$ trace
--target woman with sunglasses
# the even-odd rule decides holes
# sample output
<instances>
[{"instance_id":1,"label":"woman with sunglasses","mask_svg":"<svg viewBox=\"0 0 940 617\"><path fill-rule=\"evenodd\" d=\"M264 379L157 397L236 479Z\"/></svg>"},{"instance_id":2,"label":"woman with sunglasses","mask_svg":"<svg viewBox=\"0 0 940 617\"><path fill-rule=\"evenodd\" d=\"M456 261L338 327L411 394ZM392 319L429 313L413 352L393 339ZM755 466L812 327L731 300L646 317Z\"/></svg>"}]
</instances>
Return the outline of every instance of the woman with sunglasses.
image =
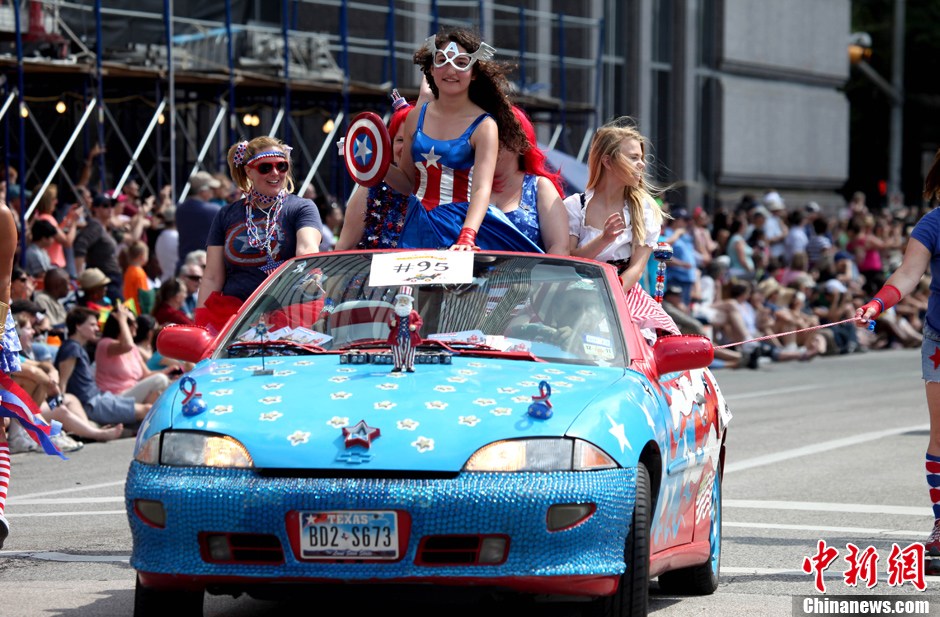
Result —
<instances>
[{"instance_id":1,"label":"woman with sunglasses","mask_svg":"<svg viewBox=\"0 0 940 617\"><path fill-rule=\"evenodd\" d=\"M275 138L263 136L236 144L229 149L228 158L231 178L244 197L222 208L217 214L210 228L207 244L207 256L196 309L196 322L219 330L272 271L285 260L295 256L318 252L321 237L319 213L314 202L293 195L294 185L291 173L290 148Z\"/></svg>"},{"instance_id":2,"label":"woman with sunglasses","mask_svg":"<svg viewBox=\"0 0 940 617\"><path fill-rule=\"evenodd\" d=\"M516 228L497 208L489 205L499 145L520 153L528 151L529 143L513 113L507 94L508 82L500 67L490 60L496 51L467 29L449 29L429 38L414 57L414 62L421 67L434 99L414 109L405 120L405 138L400 167L390 167L385 180L399 192L412 194L399 246L410 248L430 248L449 247L455 250L485 249L541 252L538 246Z\"/></svg>"}]
</instances>

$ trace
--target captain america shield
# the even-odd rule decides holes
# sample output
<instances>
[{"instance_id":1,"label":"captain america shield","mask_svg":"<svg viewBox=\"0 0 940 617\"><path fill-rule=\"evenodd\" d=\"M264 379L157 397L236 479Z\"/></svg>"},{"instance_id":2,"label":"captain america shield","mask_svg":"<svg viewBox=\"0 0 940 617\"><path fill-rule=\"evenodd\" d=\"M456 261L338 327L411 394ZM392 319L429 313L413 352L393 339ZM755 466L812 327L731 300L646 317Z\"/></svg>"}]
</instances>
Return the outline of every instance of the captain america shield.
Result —
<instances>
[{"instance_id":1,"label":"captain america shield","mask_svg":"<svg viewBox=\"0 0 940 617\"><path fill-rule=\"evenodd\" d=\"M346 132L343 152L347 171L355 182L366 187L372 187L383 181L391 161L391 144L388 132L384 123L378 115L372 112L363 112L356 116Z\"/></svg>"}]
</instances>

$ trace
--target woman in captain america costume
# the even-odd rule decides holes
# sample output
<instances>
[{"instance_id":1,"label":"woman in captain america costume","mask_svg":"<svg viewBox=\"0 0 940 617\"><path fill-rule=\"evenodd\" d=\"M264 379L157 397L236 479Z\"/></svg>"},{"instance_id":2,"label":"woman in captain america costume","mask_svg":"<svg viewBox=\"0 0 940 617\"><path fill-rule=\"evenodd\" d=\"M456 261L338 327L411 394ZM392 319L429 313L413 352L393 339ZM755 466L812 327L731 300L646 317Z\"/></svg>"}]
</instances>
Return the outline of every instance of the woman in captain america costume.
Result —
<instances>
[{"instance_id":1,"label":"woman in captain america costume","mask_svg":"<svg viewBox=\"0 0 940 617\"><path fill-rule=\"evenodd\" d=\"M18 421L47 454L62 455L49 438L50 428L41 417L35 403L8 375L20 370L19 350L20 345L15 326L10 310L10 290L15 250L17 246L17 228L13 213L5 204L5 183L0 182L0 236L4 241L0 243L0 549L9 534L10 526L4 514L11 469L10 450L6 430L6 418Z\"/></svg>"},{"instance_id":2,"label":"woman in captain america costume","mask_svg":"<svg viewBox=\"0 0 940 617\"><path fill-rule=\"evenodd\" d=\"M866 327L871 320L896 305L904 295L911 293L918 285L926 272L931 272L930 293L924 327L922 346L922 375L925 385L930 422L929 437L925 460L926 475L935 521L932 531L924 544L930 574L940 574L940 208L934 208L919 220L911 233L901 264L869 302L857 309L855 316L858 327ZM930 202L940 198L940 151L938 151L925 180L924 198Z\"/></svg>"},{"instance_id":3,"label":"woman in captain america costume","mask_svg":"<svg viewBox=\"0 0 940 617\"><path fill-rule=\"evenodd\" d=\"M422 69L435 99L410 112L405 122L405 143L400 167L390 167L385 180L400 192L412 194L399 246L406 248L432 248L449 247L455 250L480 249L543 252L497 209L489 204L499 144L515 152L525 152L530 145L514 114L507 96L508 82L498 66L489 61L496 51L466 29L450 29L430 37L413 58Z\"/></svg>"}]
</instances>

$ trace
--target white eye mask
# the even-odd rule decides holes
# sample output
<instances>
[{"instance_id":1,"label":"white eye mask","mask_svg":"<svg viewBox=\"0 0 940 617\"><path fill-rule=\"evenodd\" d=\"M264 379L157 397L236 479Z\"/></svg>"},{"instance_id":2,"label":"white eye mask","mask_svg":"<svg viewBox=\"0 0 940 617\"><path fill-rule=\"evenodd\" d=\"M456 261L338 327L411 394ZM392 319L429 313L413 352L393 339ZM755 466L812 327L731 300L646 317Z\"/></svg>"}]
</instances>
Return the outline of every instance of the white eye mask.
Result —
<instances>
[{"instance_id":1,"label":"white eye mask","mask_svg":"<svg viewBox=\"0 0 940 617\"><path fill-rule=\"evenodd\" d=\"M435 43L435 36L432 35L426 39L426 47L432 54L433 64L435 68L441 68L449 63L456 71L463 72L469 71L477 60L487 60L493 57L496 53L496 49L489 45L481 42L480 46L475 52L471 53L460 52L455 42L451 41L443 50L436 48Z\"/></svg>"}]
</instances>

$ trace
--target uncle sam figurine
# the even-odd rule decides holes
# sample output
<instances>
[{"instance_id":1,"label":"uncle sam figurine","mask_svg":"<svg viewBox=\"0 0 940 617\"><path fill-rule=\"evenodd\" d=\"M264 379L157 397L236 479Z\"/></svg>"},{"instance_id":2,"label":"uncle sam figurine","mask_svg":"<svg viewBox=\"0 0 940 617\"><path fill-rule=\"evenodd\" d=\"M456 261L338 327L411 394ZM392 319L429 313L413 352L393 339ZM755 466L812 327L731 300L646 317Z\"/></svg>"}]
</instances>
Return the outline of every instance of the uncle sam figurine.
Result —
<instances>
[{"instance_id":1,"label":"uncle sam figurine","mask_svg":"<svg viewBox=\"0 0 940 617\"><path fill-rule=\"evenodd\" d=\"M390 330L388 341L391 347L394 367L391 372L401 372L403 368L408 372L414 372L415 349L422 341L418 331L423 324L421 317L413 308L414 301L412 287L403 285L395 298L394 313L388 322Z\"/></svg>"}]
</instances>

